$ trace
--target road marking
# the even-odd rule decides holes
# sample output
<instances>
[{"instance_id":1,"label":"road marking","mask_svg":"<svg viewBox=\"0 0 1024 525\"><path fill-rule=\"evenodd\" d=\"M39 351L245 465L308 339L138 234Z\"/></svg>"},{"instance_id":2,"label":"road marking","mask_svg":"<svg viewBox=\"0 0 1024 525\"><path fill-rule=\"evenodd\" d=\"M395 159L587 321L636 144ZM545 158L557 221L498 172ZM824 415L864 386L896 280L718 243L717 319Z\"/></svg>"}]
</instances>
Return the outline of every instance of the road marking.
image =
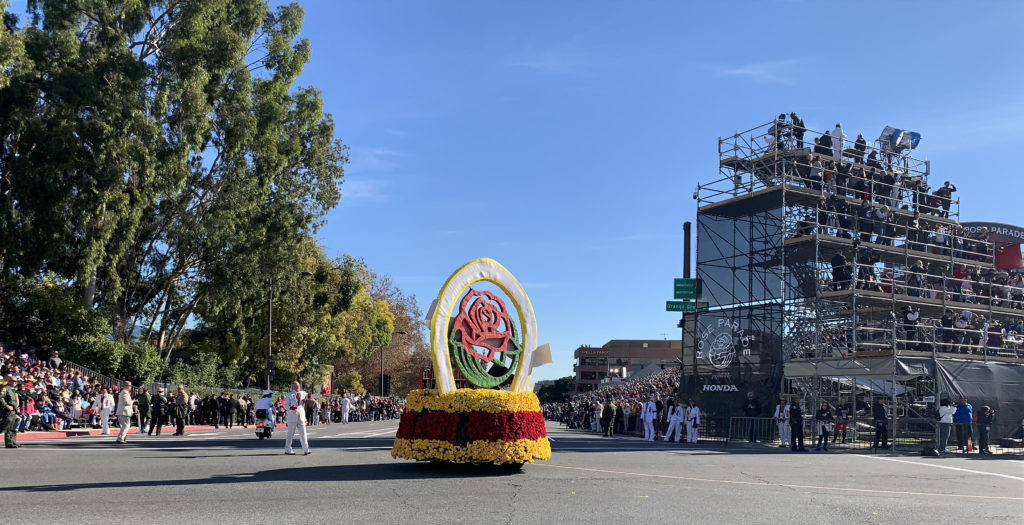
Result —
<instances>
[{"instance_id":1,"label":"road marking","mask_svg":"<svg viewBox=\"0 0 1024 525\"><path fill-rule=\"evenodd\" d=\"M1024 482L1024 477L1014 476L1005 474L982 471L942 465L892 458L864 455L858 454L859 457L904 463L929 467L938 468L970 473L993 476L1011 479Z\"/></svg>"},{"instance_id":2,"label":"road marking","mask_svg":"<svg viewBox=\"0 0 1024 525\"><path fill-rule=\"evenodd\" d=\"M213 432L209 433L190 433L185 436L187 437L208 436L218 435L219 433L216 432Z\"/></svg>"},{"instance_id":3,"label":"road marking","mask_svg":"<svg viewBox=\"0 0 1024 525\"><path fill-rule=\"evenodd\" d=\"M538 463L534 463L534 465L551 468L591 472L675 480L754 486L835 491L842 492L867 493L894 495L928 496L946 498L976 499L1024 501L1022 497L972 495L930 493L868 489L802 485L776 483L724 480L709 479L667 475L651 474L567 466Z\"/></svg>"}]
</instances>

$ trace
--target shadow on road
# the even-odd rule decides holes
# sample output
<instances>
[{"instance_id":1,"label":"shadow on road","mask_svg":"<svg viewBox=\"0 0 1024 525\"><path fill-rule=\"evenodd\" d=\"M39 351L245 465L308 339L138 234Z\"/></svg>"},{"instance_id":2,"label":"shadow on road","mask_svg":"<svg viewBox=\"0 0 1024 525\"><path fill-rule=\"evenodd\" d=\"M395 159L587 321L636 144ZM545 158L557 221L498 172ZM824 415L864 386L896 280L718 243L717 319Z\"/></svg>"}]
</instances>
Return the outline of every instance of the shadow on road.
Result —
<instances>
[{"instance_id":1,"label":"shadow on road","mask_svg":"<svg viewBox=\"0 0 1024 525\"><path fill-rule=\"evenodd\" d=\"M193 486L255 482L334 482L357 481L380 481L414 479L461 478L513 476L518 474L492 465L475 466L462 464L438 465L427 463L386 463L349 465L329 465L273 469L252 473L213 476L204 478L168 480L81 483L0 487L0 492L62 492L86 489L104 489L115 488Z\"/></svg>"}]
</instances>

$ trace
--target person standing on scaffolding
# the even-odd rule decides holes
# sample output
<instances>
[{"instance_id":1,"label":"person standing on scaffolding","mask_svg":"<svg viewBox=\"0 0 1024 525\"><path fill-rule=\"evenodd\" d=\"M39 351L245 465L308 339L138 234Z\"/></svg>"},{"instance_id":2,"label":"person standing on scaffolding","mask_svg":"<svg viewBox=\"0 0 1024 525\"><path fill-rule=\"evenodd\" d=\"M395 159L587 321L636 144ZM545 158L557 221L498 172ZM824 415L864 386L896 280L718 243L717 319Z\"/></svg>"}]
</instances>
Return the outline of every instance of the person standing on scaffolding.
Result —
<instances>
[{"instance_id":1,"label":"person standing on scaffolding","mask_svg":"<svg viewBox=\"0 0 1024 525\"><path fill-rule=\"evenodd\" d=\"M804 122L795 112L791 112L790 116L792 123L792 135L795 141L797 149L803 149L803 140L806 129Z\"/></svg>"}]
</instances>

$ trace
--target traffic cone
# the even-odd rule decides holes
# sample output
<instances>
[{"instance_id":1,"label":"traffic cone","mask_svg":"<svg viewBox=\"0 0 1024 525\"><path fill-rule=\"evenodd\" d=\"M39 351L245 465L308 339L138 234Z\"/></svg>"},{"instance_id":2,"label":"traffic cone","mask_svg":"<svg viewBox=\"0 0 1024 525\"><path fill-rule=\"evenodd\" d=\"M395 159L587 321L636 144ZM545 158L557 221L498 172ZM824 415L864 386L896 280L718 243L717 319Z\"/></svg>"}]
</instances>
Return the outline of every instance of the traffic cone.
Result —
<instances>
[{"instance_id":1,"label":"traffic cone","mask_svg":"<svg viewBox=\"0 0 1024 525\"><path fill-rule=\"evenodd\" d=\"M967 452L972 452L973 450L973 445L972 438L970 437L968 437L967 444Z\"/></svg>"}]
</instances>

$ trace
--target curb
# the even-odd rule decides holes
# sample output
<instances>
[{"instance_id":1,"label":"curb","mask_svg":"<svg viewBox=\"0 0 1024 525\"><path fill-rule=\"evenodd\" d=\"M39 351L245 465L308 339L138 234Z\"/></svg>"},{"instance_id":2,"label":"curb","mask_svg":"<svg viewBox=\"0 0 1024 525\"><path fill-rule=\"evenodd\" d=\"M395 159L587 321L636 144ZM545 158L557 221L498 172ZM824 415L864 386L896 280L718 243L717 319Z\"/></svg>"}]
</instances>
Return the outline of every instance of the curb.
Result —
<instances>
[{"instance_id":1,"label":"curb","mask_svg":"<svg viewBox=\"0 0 1024 525\"><path fill-rule=\"evenodd\" d=\"M52 439L93 436L102 435L102 429L90 429L86 430L43 431L18 433L17 440ZM211 430L229 430L223 427L219 428L212 426L186 426L184 431L189 432ZM110 427L110 432L109 436L114 437L119 433L117 427ZM171 426L165 426L163 431L167 431L172 435L176 427ZM135 427L129 429L128 434L139 434L139 429ZM278 424L274 428L286 428L286 425ZM231 428L244 428L240 426Z\"/></svg>"}]
</instances>

